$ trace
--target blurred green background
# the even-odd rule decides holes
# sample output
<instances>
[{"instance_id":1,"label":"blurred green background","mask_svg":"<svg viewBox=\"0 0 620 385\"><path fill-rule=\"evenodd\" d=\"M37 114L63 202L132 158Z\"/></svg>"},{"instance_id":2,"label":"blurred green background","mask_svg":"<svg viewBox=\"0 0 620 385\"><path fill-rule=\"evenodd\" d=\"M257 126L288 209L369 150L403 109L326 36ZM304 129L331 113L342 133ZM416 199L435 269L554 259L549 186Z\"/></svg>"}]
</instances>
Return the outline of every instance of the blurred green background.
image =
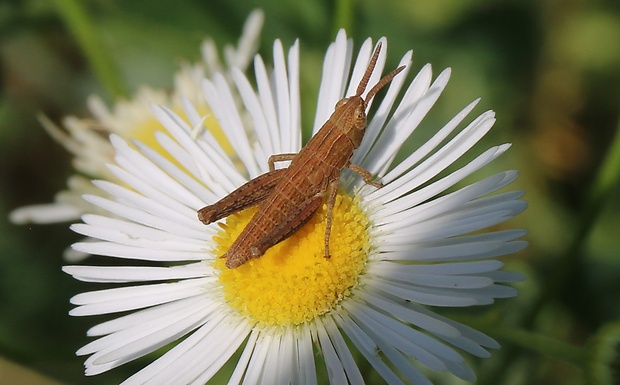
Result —
<instances>
[{"instance_id":1,"label":"blurred green background","mask_svg":"<svg viewBox=\"0 0 620 385\"><path fill-rule=\"evenodd\" d=\"M582 384L585 380L583 368L544 349L556 342L584 348L602 327L620 319L620 202L616 182L619 164L611 165L602 184L597 181L618 129L620 116L620 2L613 0L470 1L346 0L338 2L311 0L285 3L280 1L145 1L96 0L81 3L109 61L121 76L116 90L134 91L140 85L169 88L181 61L199 61L199 45L208 34L222 47L224 43L236 43L247 15L256 7L266 14L259 52L270 62L273 40L279 37L287 48L299 37L302 57L301 75L304 128L310 130L323 55L339 27L345 26L358 47L366 37L388 37L388 69L394 66L406 50L414 49L414 71L431 62L435 73L452 66L452 80L423 126L432 131L437 129L471 100L482 97L477 113L491 108L497 112L497 125L476 149L478 153L492 145L512 141L513 149L493 163L487 173L517 168L522 174L512 188L527 190L528 210L505 226L528 228L530 248L506 259L510 269L528 274L528 280L515 285L522 294L488 309L485 321L474 324L500 341L503 348L490 359L475 363L480 384ZM92 69L76 34L72 33L60 11L67 1L3 0L0 9L0 384L113 384L121 381L149 361L129 364L91 379L82 375L82 358L73 353L88 341L85 331L100 319L68 317L70 296L93 287L76 281L61 272L63 250L78 238L65 224L16 226L8 222L8 212L21 205L50 202L72 172L70 155L46 134L35 117L42 112L56 122L66 115L89 117L84 98L95 93L112 103L111 86L105 86ZM442 384L459 384L449 378L436 381Z\"/></svg>"}]
</instances>

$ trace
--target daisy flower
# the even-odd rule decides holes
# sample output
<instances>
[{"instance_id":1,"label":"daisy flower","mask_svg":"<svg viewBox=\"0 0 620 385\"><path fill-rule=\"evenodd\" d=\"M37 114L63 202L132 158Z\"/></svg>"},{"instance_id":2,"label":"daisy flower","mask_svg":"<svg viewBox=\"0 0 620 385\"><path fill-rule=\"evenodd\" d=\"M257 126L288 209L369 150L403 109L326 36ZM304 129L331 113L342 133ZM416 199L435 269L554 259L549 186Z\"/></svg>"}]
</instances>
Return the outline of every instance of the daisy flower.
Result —
<instances>
[{"instance_id":1,"label":"daisy flower","mask_svg":"<svg viewBox=\"0 0 620 385\"><path fill-rule=\"evenodd\" d=\"M136 139L157 148L154 132L160 129L160 124L154 117L149 107L150 102L164 105L180 113L182 112L181 97L188 99L207 119L214 119L203 97L199 85L202 78L224 70L229 67L233 67L245 70L256 52L263 19L263 13L257 10L251 13L247 20L237 47L225 46L224 51L225 65L221 63L215 45L211 39L207 38L202 45L202 62L191 65L185 63L174 77L174 87L171 92L147 87L141 87L130 100L118 100L110 110L98 96L93 96L88 99L88 106L92 115L92 119L82 119L72 116L66 117L63 121L64 128L59 127L43 115L40 120L45 130L74 156L73 165L77 173L68 179L68 189L58 192L53 203L32 205L19 208L13 211L10 216L11 221L17 224L35 223L42 224L55 223L79 219L84 213L99 212L98 208L82 199L81 196L88 193L98 193L90 182L91 178L118 181L105 165L113 159L114 149L107 138L111 133L126 139ZM224 141L224 148L230 150L221 132L215 131L212 134Z\"/></svg>"},{"instance_id":2,"label":"daisy flower","mask_svg":"<svg viewBox=\"0 0 620 385\"><path fill-rule=\"evenodd\" d=\"M197 210L222 198L242 184L268 170L269 155L299 152L301 145L299 74L299 47L296 42L286 55L279 40L275 42L271 74L259 55L254 60L256 90L240 69L231 69L232 86L221 73L202 81L205 99L238 159L234 159L211 137L193 134L194 126L209 125L190 102L183 103L189 124L167 107L153 106L154 114L166 129L154 135L167 156L145 144L111 135L116 161L108 167L119 183L94 181L108 196L85 195L84 200L111 214L87 214L71 229L99 241L73 244L78 251L116 259L118 266L66 266L63 270L81 281L123 285L75 295L71 316L119 315L90 329L87 335L97 338L76 352L86 356L86 375L95 375L164 348L162 355L126 380L123 384L204 384L230 360L235 360L229 383L260 384L317 384L317 367L324 364L331 384L365 383L354 356L362 355L389 384L431 384L425 373L429 371L448 372L470 382L476 378L461 352L484 358L500 345L487 335L433 312L432 307L462 307L492 304L496 298L514 297L516 290L503 284L520 280L521 275L501 270L503 263L493 259L525 248L522 230L499 230L496 226L526 209L520 192L496 192L516 180L517 171L505 171L458 189L455 185L505 152L509 144L492 147L461 167L449 167L476 144L495 123L494 112L487 111L467 124L461 124L477 103L471 103L404 160L394 164L397 152L434 104L449 80L450 69L433 78L428 64L408 83L406 73L411 67L411 52L407 52L399 63L407 68L388 85L383 99L369 116L366 134L352 161L370 171L384 186L379 189L365 184L357 174L344 172L334 209L330 243L330 259L324 257L325 205L295 234L238 268L227 269L221 257L255 212L252 207L206 227L196 219ZM314 126L315 133L328 118L338 100L354 94L374 48L369 38L354 56L353 45L342 30L326 52ZM383 49L368 85L376 84L385 64L387 41L381 38ZM241 109L233 102L237 94L243 102Z\"/></svg>"}]
</instances>

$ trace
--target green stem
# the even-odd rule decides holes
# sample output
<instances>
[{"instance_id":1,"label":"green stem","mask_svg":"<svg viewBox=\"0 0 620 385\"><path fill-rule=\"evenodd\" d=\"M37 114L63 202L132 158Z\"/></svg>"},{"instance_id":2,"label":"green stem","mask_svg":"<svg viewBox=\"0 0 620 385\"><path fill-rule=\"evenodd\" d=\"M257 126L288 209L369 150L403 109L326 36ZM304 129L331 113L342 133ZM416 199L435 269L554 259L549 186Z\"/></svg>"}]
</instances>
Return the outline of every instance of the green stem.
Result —
<instances>
[{"instance_id":1,"label":"green stem","mask_svg":"<svg viewBox=\"0 0 620 385\"><path fill-rule=\"evenodd\" d=\"M582 213L581 219L576 232L566 251L566 259L556 268L554 276L548 280L548 286L532 305L523 318L523 326L527 327L531 325L539 311L546 302L555 297L570 283L574 286L578 284L579 280L583 273L583 258L585 245L589 235L607 199L612 195L620 180L620 121L615 132L615 137L595 177Z\"/></svg>"},{"instance_id":2,"label":"green stem","mask_svg":"<svg viewBox=\"0 0 620 385\"><path fill-rule=\"evenodd\" d=\"M84 7L84 3L77 0L56 0L56 7L59 14L66 24L71 33L73 34L84 53L92 69L99 81L111 98L115 98L127 95L125 86L121 79L120 75L103 46Z\"/></svg>"},{"instance_id":3,"label":"green stem","mask_svg":"<svg viewBox=\"0 0 620 385\"><path fill-rule=\"evenodd\" d=\"M344 28L347 32L348 36L352 34L353 23L354 3L355 0L337 0L336 4L334 22L334 34L336 34L340 28Z\"/></svg>"},{"instance_id":4,"label":"green stem","mask_svg":"<svg viewBox=\"0 0 620 385\"><path fill-rule=\"evenodd\" d=\"M620 179L620 121L616 128L615 137L607 153L597 174L592 188L590 191L578 232L573 240L571 250L582 250L585 242L604 204L617 186Z\"/></svg>"},{"instance_id":5,"label":"green stem","mask_svg":"<svg viewBox=\"0 0 620 385\"><path fill-rule=\"evenodd\" d=\"M550 281L550 286L546 291L547 295L540 298L533 308L536 315L540 308L548 299L557 296L569 283L579 288L582 283L584 267L584 250L589 236L606 202L613 193L620 180L620 121L615 131L615 136L596 175L584 206L577 230L566 252L566 258L557 270L556 277Z\"/></svg>"}]
</instances>

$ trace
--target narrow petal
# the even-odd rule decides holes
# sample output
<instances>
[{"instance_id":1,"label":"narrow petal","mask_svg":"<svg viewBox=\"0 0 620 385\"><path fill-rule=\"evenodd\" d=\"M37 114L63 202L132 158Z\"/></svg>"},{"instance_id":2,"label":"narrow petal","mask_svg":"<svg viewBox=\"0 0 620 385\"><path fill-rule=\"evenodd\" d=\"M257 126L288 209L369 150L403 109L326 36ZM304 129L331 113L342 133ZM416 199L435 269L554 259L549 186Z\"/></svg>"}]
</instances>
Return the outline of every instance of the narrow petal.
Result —
<instances>
[{"instance_id":1,"label":"narrow petal","mask_svg":"<svg viewBox=\"0 0 620 385\"><path fill-rule=\"evenodd\" d=\"M390 112L396 103L396 99L405 83L407 75L411 67L413 51L408 51L400 61L398 67L405 66L405 69L396 77L391 81L384 97L368 123L364 137L360 146L355 152L351 161L356 164L361 164L364 157L367 154L381 132L381 129L384 127L390 116Z\"/></svg>"},{"instance_id":2,"label":"narrow petal","mask_svg":"<svg viewBox=\"0 0 620 385\"><path fill-rule=\"evenodd\" d=\"M50 204L42 204L25 206L14 210L10 213L9 219L12 223L20 225L28 223L43 224L53 223L78 219L82 212L79 208L72 205L59 203L54 203Z\"/></svg>"},{"instance_id":3,"label":"narrow petal","mask_svg":"<svg viewBox=\"0 0 620 385\"><path fill-rule=\"evenodd\" d=\"M343 96L351 63L352 51L352 41L348 41L344 30L340 30L337 35L335 41L328 47L323 64L323 69L317 102L317 106L312 133L316 133L322 125L326 122L333 111L335 105ZM369 42L360 52L360 57L367 57L366 63L370 57L370 53L371 47ZM360 80L362 75L359 75Z\"/></svg>"},{"instance_id":4,"label":"narrow petal","mask_svg":"<svg viewBox=\"0 0 620 385\"><path fill-rule=\"evenodd\" d=\"M248 325L242 323L232 326L226 321L227 313L220 316L215 317L194 332L164 355L122 383L124 385L151 384L189 383L203 377L205 382L218 371L236 350L247 336L249 332Z\"/></svg>"},{"instance_id":5,"label":"narrow petal","mask_svg":"<svg viewBox=\"0 0 620 385\"><path fill-rule=\"evenodd\" d=\"M70 311L70 315L79 316L114 313L123 311L139 309L143 308L203 294L205 291L204 287L208 280L203 278L172 283L158 284L118 288L82 293L71 298L71 303L79 306Z\"/></svg>"},{"instance_id":6,"label":"narrow petal","mask_svg":"<svg viewBox=\"0 0 620 385\"><path fill-rule=\"evenodd\" d=\"M368 361L388 384L405 384L379 356L379 348L368 334L363 330L347 315L340 313L336 320L338 324L345 332L351 341ZM433 385L424 377L418 379L420 384L425 385Z\"/></svg>"},{"instance_id":7,"label":"narrow petal","mask_svg":"<svg viewBox=\"0 0 620 385\"><path fill-rule=\"evenodd\" d=\"M323 319L325 330L328 336L333 343L339 360L341 361L349 383L354 384L363 384L364 382L363 378L356 363L355 362L350 350L337 327L332 317L328 316Z\"/></svg>"},{"instance_id":8,"label":"narrow petal","mask_svg":"<svg viewBox=\"0 0 620 385\"><path fill-rule=\"evenodd\" d=\"M373 174L383 175L390 166L401 146L423 119L442 93L450 77L450 70L444 70L427 90L425 90L424 94L402 122L395 120L394 123L387 125L382 136L377 141L364 160L362 164L367 170ZM395 129L397 123L399 130ZM394 114L398 113L398 107Z\"/></svg>"},{"instance_id":9,"label":"narrow petal","mask_svg":"<svg viewBox=\"0 0 620 385\"><path fill-rule=\"evenodd\" d=\"M200 262L185 265L169 267L118 266L120 267L104 266L65 266L61 269L80 281L104 283L117 283L136 282L159 281L198 278L206 277L213 274L213 269L204 265L204 263Z\"/></svg>"}]
</instances>

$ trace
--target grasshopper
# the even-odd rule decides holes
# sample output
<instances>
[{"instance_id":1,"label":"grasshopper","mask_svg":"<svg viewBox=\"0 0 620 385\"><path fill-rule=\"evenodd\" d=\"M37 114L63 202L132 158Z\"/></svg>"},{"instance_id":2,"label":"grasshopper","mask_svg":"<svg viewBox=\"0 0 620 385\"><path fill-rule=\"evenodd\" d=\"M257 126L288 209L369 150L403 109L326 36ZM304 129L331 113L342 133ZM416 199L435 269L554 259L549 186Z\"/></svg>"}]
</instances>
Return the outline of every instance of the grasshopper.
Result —
<instances>
[{"instance_id":1,"label":"grasshopper","mask_svg":"<svg viewBox=\"0 0 620 385\"><path fill-rule=\"evenodd\" d=\"M269 171L249 181L216 203L206 206L198 211L198 219L206 225L252 206L260 205L259 209L222 258L226 258L226 267L235 268L254 258L262 256L266 250L290 236L306 223L322 204L324 198L327 197L327 207L325 241L325 257L329 258L329 243L333 209L337 195L341 170L346 167L359 174L367 184L380 188L383 184L373 181L370 171L350 162L354 151L360 145L364 135L367 122L366 111L367 104L378 91L406 67L401 66L384 77L368 92L365 101L362 97L375 66L382 44L378 44L365 73L358 86L355 95L338 101L332 114L316 134L299 153L272 154L268 161ZM292 161L287 168L275 169L275 162Z\"/></svg>"}]
</instances>

